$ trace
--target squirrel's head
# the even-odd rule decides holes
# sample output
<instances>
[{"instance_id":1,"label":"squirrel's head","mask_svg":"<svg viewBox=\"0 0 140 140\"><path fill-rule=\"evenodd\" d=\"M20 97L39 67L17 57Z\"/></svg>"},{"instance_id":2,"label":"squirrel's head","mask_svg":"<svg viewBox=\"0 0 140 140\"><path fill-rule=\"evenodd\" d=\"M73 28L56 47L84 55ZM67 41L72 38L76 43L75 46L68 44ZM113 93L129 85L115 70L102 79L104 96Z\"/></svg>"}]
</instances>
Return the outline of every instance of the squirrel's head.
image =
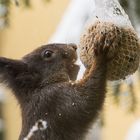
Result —
<instances>
[{"instance_id":1,"label":"squirrel's head","mask_svg":"<svg viewBox=\"0 0 140 140\"><path fill-rule=\"evenodd\" d=\"M77 59L77 55L76 51L77 47L75 44L47 44L49 45L44 45L23 57L24 64L25 62L31 70L35 71L41 74L41 75L44 79L42 80L47 80L48 83L55 81L60 81L75 80L77 76L79 70L79 66L75 64L75 63Z\"/></svg>"}]
</instances>

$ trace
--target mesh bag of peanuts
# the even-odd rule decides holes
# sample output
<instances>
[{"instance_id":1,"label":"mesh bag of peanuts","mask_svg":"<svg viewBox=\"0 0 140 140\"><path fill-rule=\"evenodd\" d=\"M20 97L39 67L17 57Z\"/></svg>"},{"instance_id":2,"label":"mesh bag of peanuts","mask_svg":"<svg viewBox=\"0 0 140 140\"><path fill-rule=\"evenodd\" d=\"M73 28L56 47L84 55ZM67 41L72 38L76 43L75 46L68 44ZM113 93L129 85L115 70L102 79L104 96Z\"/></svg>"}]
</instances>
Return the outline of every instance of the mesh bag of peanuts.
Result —
<instances>
[{"instance_id":1,"label":"mesh bag of peanuts","mask_svg":"<svg viewBox=\"0 0 140 140\"><path fill-rule=\"evenodd\" d=\"M103 47L109 47L109 52L107 57L111 59L108 63L107 75L107 79L111 81L123 79L132 74L137 70L139 66L140 56L140 45L139 40L137 34L132 26L130 21L128 17L122 8L117 0L103 0L102 2L98 0L95 0L95 7L94 16L90 19L89 23L86 27L86 31L82 34L80 43L79 48L80 46L80 58L83 63L85 67L89 67L93 62L94 64L94 44L98 44L97 43Z\"/></svg>"}]
</instances>

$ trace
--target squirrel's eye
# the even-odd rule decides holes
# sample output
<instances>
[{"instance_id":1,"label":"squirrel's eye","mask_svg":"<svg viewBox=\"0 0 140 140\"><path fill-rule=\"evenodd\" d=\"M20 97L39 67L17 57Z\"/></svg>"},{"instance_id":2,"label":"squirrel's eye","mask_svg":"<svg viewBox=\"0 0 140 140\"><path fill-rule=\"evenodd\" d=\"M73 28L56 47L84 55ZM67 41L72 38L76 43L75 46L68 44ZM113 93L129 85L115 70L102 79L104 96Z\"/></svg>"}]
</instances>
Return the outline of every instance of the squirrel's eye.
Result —
<instances>
[{"instance_id":1,"label":"squirrel's eye","mask_svg":"<svg viewBox=\"0 0 140 140\"><path fill-rule=\"evenodd\" d=\"M54 55L54 52L50 51L51 50L46 50L43 55L43 59L44 58L47 60L51 59Z\"/></svg>"}]
</instances>

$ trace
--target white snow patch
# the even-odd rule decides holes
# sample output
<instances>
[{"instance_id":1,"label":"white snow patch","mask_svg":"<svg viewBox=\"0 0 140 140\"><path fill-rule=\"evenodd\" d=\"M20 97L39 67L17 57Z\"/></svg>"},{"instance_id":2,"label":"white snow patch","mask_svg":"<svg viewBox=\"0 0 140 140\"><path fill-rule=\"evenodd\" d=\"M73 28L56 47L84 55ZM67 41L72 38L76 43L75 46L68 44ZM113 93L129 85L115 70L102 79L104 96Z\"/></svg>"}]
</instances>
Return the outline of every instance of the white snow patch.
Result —
<instances>
[{"instance_id":1,"label":"white snow patch","mask_svg":"<svg viewBox=\"0 0 140 140\"><path fill-rule=\"evenodd\" d=\"M140 120L138 120L135 122L134 123L128 132L128 134L125 140L140 140Z\"/></svg>"},{"instance_id":2,"label":"white snow patch","mask_svg":"<svg viewBox=\"0 0 140 140\"><path fill-rule=\"evenodd\" d=\"M39 120L35 123L35 124L30 130L28 134L23 140L28 140L33 136L35 132L41 130L42 131L46 129L47 129L48 125L47 127L47 121Z\"/></svg>"}]
</instances>

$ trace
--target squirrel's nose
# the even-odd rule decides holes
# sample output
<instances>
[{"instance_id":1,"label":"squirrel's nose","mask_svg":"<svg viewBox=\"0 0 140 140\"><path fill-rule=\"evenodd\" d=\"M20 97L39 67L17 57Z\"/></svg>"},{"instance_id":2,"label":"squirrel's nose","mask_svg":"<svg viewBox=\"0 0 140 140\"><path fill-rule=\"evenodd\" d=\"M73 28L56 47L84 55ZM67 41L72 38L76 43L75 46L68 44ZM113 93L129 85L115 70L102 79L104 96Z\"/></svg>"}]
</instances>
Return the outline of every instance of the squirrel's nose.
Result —
<instances>
[{"instance_id":1,"label":"squirrel's nose","mask_svg":"<svg viewBox=\"0 0 140 140\"><path fill-rule=\"evenodd\" d=\"M77 45L72 43L68 44L76 51L77 49Z\"/></svg>"}]
</instances>

